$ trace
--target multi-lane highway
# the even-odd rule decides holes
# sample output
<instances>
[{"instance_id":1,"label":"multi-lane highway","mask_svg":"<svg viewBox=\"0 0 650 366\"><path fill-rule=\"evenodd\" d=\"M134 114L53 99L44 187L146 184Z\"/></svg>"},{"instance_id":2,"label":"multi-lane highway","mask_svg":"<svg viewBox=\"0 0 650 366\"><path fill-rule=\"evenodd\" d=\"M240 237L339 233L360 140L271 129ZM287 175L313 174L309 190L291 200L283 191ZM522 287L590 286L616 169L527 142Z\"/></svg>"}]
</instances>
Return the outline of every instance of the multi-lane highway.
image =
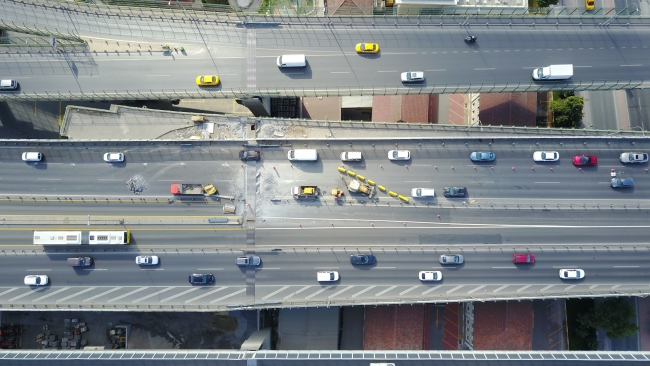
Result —
<instances>
[{"instance_id":1,"label":"multi-lane highway","mask_svg":"<svg viewBox=\"0 0 650 366\"><path fill-rule=\"evenodd\" d=\"M573 83L582 83L584 88L593 82L643 81L650 72L646 57L650 41L650 31L642 27L609 28L597 26L529 27L523 19L509 19L514 25L472 25L471 30L460 28L455 24L447 26L425 19L420 23L401 26L369 23L363 21L327 26L316 20L273 27L246 28L235 22L214 22L188 18L182 26L163 18L110 17L106 15L73 11L59 11L6 1L0 11L1 18L29 26L51 26L62 32L70 32L89 37L96 52L68 53L35 53L26 58L21 54L3 54L0 75L18 80L21 86L16 95L40 95L46 93L136 93L184 91L186 97L200 96L194 80L199 74L218 74L223 82L212 91L229 95L234 92L266 92L288 89L301 95L307 90L334 93L351 89L357 92L380 94L399 88L401 93L434 87L508 85L510 89L520 85L530 88L532 68L554 64L570 63L574 65ZM307 55L307 68L277 69L276 60L279 55L297 53ZM426 82L411 86L402 85L399 75L402 71L425 71ZM109 41L124 44L138 43L138 52L103 52L102 44ZM382 48L377 55L358 55L353 48L358 42L378 42ZM182 44L186 53L163 53L162 43ZM468 45L463 40L469 32L478 36L477 44Z\"/></svg>"},{"instance_id":2,"label":"multi-lane highway","mask_svg":"<svg viewBox=\"0 0 650 366\"><path fill-rule=\"evenodd\" d=\"M110 149L125 152L126 163L110 165L100 160L103 150L70 147L65 144L28 148L44 153L44 163L30 164L19 161L22 148L8 147L0 149L0 158L6 174L0 180L3 217L20 217L20 224L1 226L3 265L0 269L0 291L9 304L51 305L102 304L113 306L226 306L269 303L280 306L329 302L338 304L398 301L441 301L449 299L531 297L643 292L646 288L647 225L649 177L646 164L624 165L617 160L621 151L645 151L642 141L614 140L499 139L491 140L444 140L352 142L310 141L306 145L319 151L318 162L290 162L285 157L290 146L263 148L261 162L243 165L237 158L238 145L204 146L191 149L162 144L155 149L116 145ZM29 219L46 217L125 216L134 242L123 246L35 246L30 243L34 229L88 229L88 226L49 226ZM176 224L172 220L223 216L221 201L168 200L171 182L216 183L220 194L236 197L237 215L250 219L255 211L254 242L241 225L216 226L208 223ZM380 192L374 201L348 192L336 203L328 191L342 187L340 151L361 151L365 160L344 166L406 197L413 187L435 188L435 198L405 203ZM316 183L324 194L317 200L295 200L289 193L291 186ZM262 267L243 269L234 265L234 257L250 250L262 256ZM615 190L609 187L611 169L635 179L635 189ZM356 252L374 252L379 264L365 268L350 266L349 255ZM459 267L441 268L436 259L443 253L464 253L467 262ZM559 268L583 268L587 273L585 280L566 283L557 278ZM48 274L52 285L33 290L21 284L26 274ZM96 259L91 268L75 270L65 265L66 257L85 254ZM217 277L214 285L193 287L186 282L188 274L210 272ZM441 283L421 284L416 277L419 270L442 270L444 278ZM599 165L578 170L570 161L577 154L598 155ZM314 279L317 270L337 270L341 275L341 281L323 286ZM133 259L139 254L159 254L162 264L152 268L137 267ZM538 259L533 266L514 266L510 257L515 252L533 252ZM558 150L560 162L533 163L533 150ZM123 182L138 174L147 182L147 189L136 197ZM411 151L411 161L391 163L385 154L396 146ZM469 193L466 198L446 198L440 195L447 185L467 186ZM496 153L495 163L471 163L469 153L480 150ZM246 195L249 175L256 177L255 196ZM164 224L156 225L151 218L164 218Z\"/></svg>"}]
</instances>

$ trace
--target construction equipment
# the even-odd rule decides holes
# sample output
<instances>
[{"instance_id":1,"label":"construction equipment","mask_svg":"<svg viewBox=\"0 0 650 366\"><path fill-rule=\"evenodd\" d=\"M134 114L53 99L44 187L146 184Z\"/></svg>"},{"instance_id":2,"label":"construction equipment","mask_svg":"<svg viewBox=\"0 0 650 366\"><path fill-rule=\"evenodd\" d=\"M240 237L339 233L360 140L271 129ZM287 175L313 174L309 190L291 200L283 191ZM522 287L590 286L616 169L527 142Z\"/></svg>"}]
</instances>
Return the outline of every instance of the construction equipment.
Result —
<instances>
[{"instance_id":1,"label":"construction equipment","mask_svg":"<svg viewBox=\"0 0 650 366\"><path fill-rule=\"evenodd\" d=\"M315 198L320 195L320 190L317 186L313 185L314 186L298 186L292 187L291 192L293 196L297 199L303 198L307 199L311 198Z\"/></svg>"},{"instance_id":2,"label":"construction equipment","mask_svg":"<svg viewBox=\"0 0 650 366\"><path fill-rule=\"evenodd\" d=\"M201 184L183 184L177 183L179 184L172 184L170 190L172 194L177 195L212 195L216 193L218 189L214 185L210 184L205 186Z\"/></svg>"},{"instance_id":3,"label":"construction equipment","mask_svg":"<svg viewBox=\"0 0 650 366\"><path fill-rule=\"evenodd\" d=\"M347 182L342 176L341 178L348 189L351 193L359 193L367 196L372 197L375 192L375 187L366 184L362 184L359 180L354 179Z\"/></svg>"},{"instance_id":4,"label":"construction equipment","mask_svg":"<svg viewBox=\"0 0 650 366\"><path fill-rule=\"evenodd\" d=\"M341 189L335 188L337 189L332 189L331 193L334 197L335 201L341 198L344 194L344 193Z\"/></svg>"}]
</instances>

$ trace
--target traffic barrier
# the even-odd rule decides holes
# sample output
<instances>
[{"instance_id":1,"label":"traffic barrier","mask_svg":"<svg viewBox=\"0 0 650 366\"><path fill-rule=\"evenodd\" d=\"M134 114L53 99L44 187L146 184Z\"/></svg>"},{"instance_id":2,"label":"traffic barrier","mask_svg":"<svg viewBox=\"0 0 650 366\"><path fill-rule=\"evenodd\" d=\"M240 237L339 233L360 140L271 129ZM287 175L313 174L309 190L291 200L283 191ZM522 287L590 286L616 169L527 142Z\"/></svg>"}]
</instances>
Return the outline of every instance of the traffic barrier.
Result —
<instances>
[{"instance_id":1,"label":"traffic barrier","mask_svg":"<svg viewBox=\"0 0 650 366\"><path fill-rule=\"evenodd\" d=\"M371 180L367 180L367 183L372 186L375 186L375 182Z\"/></svg>"},{"instance_id":2,"label":"traffic barrier","mask_svg":"<svg viewBox=\"0 0 650 366\"><path fill-rule=\"evenodd\" d=\"M361 181L365 181L365 177L360 175L357 175L357 179Z\"/></svg>"},{"instance_id":3,"label":"traffic barrier","mask_svg":"<svg viewBox=\"0 0 650 366\"><path fill-rule=\"evenodd\" d=\"M385 190L387 189L383 186L379 185L376 187L383 192L387 191Z\"/></svg>"},{"instance_id":4,"label":"traffic barrier","mask_svg":"<svg viewBox=\"0 0 650 366\"><path fill-rule=\"evenodd\" d=\"M410 200L406 197L401 195L398 195L398 198L403 201L408 203L409 201Z\"/></svg>"},{"instance_id":5,"label":"traffic barrier","mask_svg":"<svg viewBox=\"0 0 650 366\"><path fill-rule=\"evenodd\" d=\"M398 194L392 191L389 191L388 194L392 197L397 197L398 195Z\"/></svg>"},{"instance_id":6,"label":"traffic barrier","mask_svg":"<svg viewBox=\"0 0 650 366\"><path fill-rule=\"evenodd\" d=\"M347 174L351 177L355 177L356 175L357 174L351 171L347 171Z\"/></svg>"},{"instance_id":7,"label":"traffic barrier","mask_svg":"<svg viewBox=\"0 0 650 366\"><path fill-rule=\"evenodd\" d=\"M346 169L342 167L339 167L337 168L340 173L346 173Z\"/></svg>"}]
</instances>

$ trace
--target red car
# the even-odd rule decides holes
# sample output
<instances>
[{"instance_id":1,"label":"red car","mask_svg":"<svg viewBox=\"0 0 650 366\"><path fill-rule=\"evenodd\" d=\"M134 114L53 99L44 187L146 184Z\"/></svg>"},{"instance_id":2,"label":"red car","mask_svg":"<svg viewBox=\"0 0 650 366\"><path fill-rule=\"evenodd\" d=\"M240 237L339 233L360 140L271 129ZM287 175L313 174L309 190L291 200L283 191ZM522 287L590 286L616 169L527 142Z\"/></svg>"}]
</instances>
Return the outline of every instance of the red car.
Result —
<instances>
[{"instance_id":1,"label":"red car","mask_svg":"<svg viewBox=\"0 0 650 366\"><path fill-rule=\"evenodd\" d=\"M573 164L579 166L592 166L597 164L597 157L595 156L587 156L584 155L580 156L574 156L573 159Z\"/></svg>"},{"instance_id":2,"label":"red car","mask_svg":"<svg viewBox=\"0 0 650 366\"><path fill-rule=\"evenodd\" d=\"M531 264L535 262L535 258L533 254L529 253L525 254L513 254L513 263L517 264L524 263Z\"/></svg>"}]
</instances>

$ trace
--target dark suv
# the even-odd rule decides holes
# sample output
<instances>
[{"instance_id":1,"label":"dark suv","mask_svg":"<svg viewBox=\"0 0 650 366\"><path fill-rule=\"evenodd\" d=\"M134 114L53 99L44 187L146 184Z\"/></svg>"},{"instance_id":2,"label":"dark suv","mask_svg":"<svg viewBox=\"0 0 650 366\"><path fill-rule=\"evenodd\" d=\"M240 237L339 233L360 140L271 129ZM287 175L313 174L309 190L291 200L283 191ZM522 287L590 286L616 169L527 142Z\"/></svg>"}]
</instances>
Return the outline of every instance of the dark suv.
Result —
<instances>
[{"instance_id":1,"label":"dark suv","mask_svg":"<svg viewBox=\"0 0 650 366\"><path fill-rule=\"evenodd\" d=\"M376 257L372 254L354 254L350 256L350 260L351 264L375 264L376 262Z\"/></svg>"},{"instance_id":2,"label":"dark suv","mask_svg":"<svg viewBox=\"0 0 650 366\"><path fill-rule=\"evenodd\" d=\"M189 282L192 284L206 284L213 283L215 279L215 277L211 274L191 274L189 277Z\"/></svg>"}]
</instances>

